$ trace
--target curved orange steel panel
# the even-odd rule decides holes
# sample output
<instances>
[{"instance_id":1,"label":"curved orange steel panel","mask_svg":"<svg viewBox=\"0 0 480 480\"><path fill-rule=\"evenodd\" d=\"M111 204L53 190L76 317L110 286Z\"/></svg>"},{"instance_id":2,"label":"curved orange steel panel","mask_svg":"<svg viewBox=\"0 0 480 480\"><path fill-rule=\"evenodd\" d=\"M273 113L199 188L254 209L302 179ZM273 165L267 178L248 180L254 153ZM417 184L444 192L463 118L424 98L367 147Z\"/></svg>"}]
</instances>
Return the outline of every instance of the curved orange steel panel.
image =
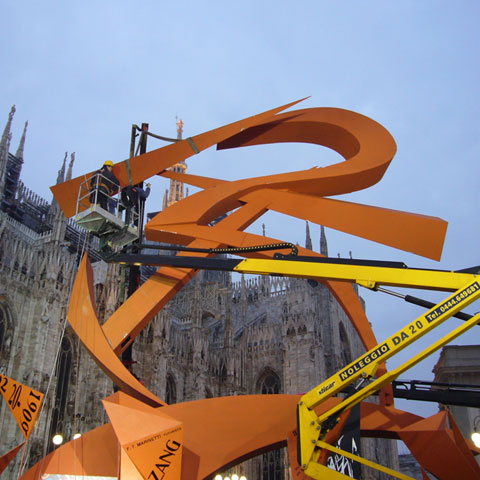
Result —
<instances>
[{"instance_id":1,"label":"curved orange steel panel","mask_svg":"<svg viewBox=\"0 0 480 480\"><path fill-rule=\"evenodd\" d=\"M255 198L260 198L266 208L297 216L299 210L305 211L299 217L319 223L318 206L329 206L330 215L322 215L322 224L388 245L439 260L446 230L446 222L436 218L336 201L325 202L321 205L312 205L312 201L326 200L322 197L347 193L369 187L381 179L396 151L396 145L390 134L380 125L367 117L347 110L328 108L313 108L276 115L275 119L245 130L241 133L219 144L219 148L224 148L282 142L308 142L334 149L346 160L327 167L239 180L231 182L217 181L201 185L206 189L173 205L154 218L146 227L147 237L159 241L168 233L168 225L185 224L204 225L253 199L252 192L259 192ZM189 183L189 175L166 171L165 176ZM292 213L292 204L299 207Z\"/></svg>"},{"instance_id":2,"label":"curved orange steel panel","mask_svg":"<svg viewBox=\"0 0 480 480\"><path fill-rule=\"evenodd\" d=\"M13 459L24 445L26 443L24 442L21 443L6 453L1 456L0 457L0 475L1 475L8 465Z\"/></svg>"},{"instance_id":3,"label":"curved orange steel panel","mask_svg":"<svg viewBox=\"0 0 480 480\"><path fill-rule=\"evenodd\" d=\"M207 189L173 205L156 216L146 227L147 239L191 246L193 241L206 241L210 247L229 245L238 247L273 243L278 241L241 232L266 211L270 209L318 222L321 216L326 224L383 243L429 256L439 256L447 224L441 220L412 214L330 200L322 196L342 193L370 186L381 178L396 150L394 139L381 125L366 117L346 110L317 108L286 113L258 124L223 142L219 147L228 148L244 145L289 141L314 143L332 148L345 157L346 161L328 167L228 182L195 177L196 182ZM156 276L125 302L102 327L118 354L124 337L134 338L172 296L165 292L162 277L164 269L160 269ZM361 305L351 286L329 282L329 287L353 323L367 349L374 347L377 343ZM207 226L209 222L237 207L241 208L211 228ZM188 181L189 176L169 172L166 176ZM321 206L328 206L331 211L322 217Z\"/></svg>"},{"instance_id":4,"label":"curved orange steel panel","mask_svg":"<svg viewBox=\"0 0 480 480\"><path fill-rule=\"evenodd\" d=\"M138 381L125 367L110 346L97 319L93 282L93 273L86 254L79 268L71 294L68 315L68 321L92 357L103 371L125 392L152 406L158 406L166 404L153 394Z\"/></svg>"},{"instance_id":5,"label":"curved orange steel panel","mask_svg":"<svg viewBox=\"0 0 480 480\"><path fill-rule=\"evenodd\" d=\"M304 100L302 99L215 129L184 140L121 162L114 164L113 172L119 180L122 187L129 185L129 177L127 164L129 164L131 172L132 184L136 184L153 176L183 160L187 159L193 155L210 147L221 141L231 137L249 127L263 121L284 110ZM91 172L51 187L51 190L63 212L67 218L75 215L76 211L78 193L81 184L95 172Z\"/></svg>"},{"instance_id":6,"label":"curved orange steel panel","mask_svg":"<svg viewBox=\"0 0 480 480\"><path fill-rule=\"evenodd\" d=\"M346 193L373 185L381 179L396 151L395 142L387 130L370 118L345 110L329 108L314 108L276 115L274 119L252 127L220 143L218 148L225 148L281 142L306 142L332 148L345 158L345 162L326 167L228 182L218 181L202 182L206 189L173 205L156 216L146 227L146 235L150 240L187 244L195 239L207 240L237 247L259 245L277 241L239 232L258 218L259 214L271 209L319 222L316 213L322 200L330 206L330 221L323 223L331 226L334 217L337 229L354 231L356 235L434 258L440 257L447 225L443 220L411 214L326 200L324 196ZM373 348L377 343L364 312L351 287L328 281L328 286L352 322L367 349ZM235 208L245 209L252 203L254 207L251 218L246 219L242 228L233 229L226 226L228 218L221 221L212 228L206 225ZM183 180L185 176L171 172L170 177ZM110 328L107 321L105 332ZM379 375L385 371L382 366ZM304 215L296 213L303 210Z\"/></svg>"},{"instance_id":7,"label":"curved orange steel panel","mask_svg":"<svg viewBox=\"0 0 480 480\"><path fill-rule=\"evenodd\" d=\"M316 222L315 211L319 206L311 203L311 195L320 196L343 193L370 186L381 178L396 150L395 142L387 130L373 120L350 111L330 108L315 108L274 115L291 104L194 137L194 143L199 150L216 143L222 148L277 142L308 142L329 147L343 155L346 161L324 168L229 182L210 181L210 188L178 203L161 213L146 227L147 238L181 244L190 244L194 241L208 242L212 247L221 245L248 246L262 242L250 234L237 234L270 208L291 214L291 195L295 195L295 201L306 213L302 216ZM445 222L401 212L394 212L356 205L354 233L371 239L426 255L439 255L445 231ZM103 328L117 354L125 338L133 339L160 309L189 278L192 273L182 272L176 283L171 278L171 270L163 269L107 321ZM183 141L130 160L130 165L135 181L143 180L153 173L191 155ZM377 344L363 312L356 306L352 313L352 304L358 303L347 286L335 288L330 284L331 289L354 324L368 349ZM75 199L71 196L81 177L51 188L64 211L72 211ZM345 225L352 224L350 214L354 207L350 204L330 201L331 217L336 219L336 228L345 229ZM208 222L238 206L242 206L243 224L228 225L229 219L225 219L213 229L203 228ZM125 182L126 167L124 161L117 175ZM131 312L137 312L136 321L132 320ZM429 233L429 237L419 234L419 230ZM381 223L372 226L372 218ZM390 228L393 223L398 225L397 229Z\"/></svg>"},{"instance_id":8,"label":"curved orange steel panel","mask_svg":"<svg viewBox=\"0 0 480 480\"><path fill-rule=\"evenodd\" d=\"M399 438L404 441L409 449L423 467L440 479L471 479L480 478L480 469L466 441L461 434L452 416L445 410L431 417L420 420L399 431Z\"/></svg>"},{"instance_id":9,"label":"curved orange steel panel","mask_svg":"<svg viewBox=\"0 0 480 480\"><path fill-rule=\"evenodd\" d=\"M40 480L44 474L86 475L93 476L118 477L119 465L119 447L111 424L107 423L84 434L78 439L70 441L59 447L37 463L20 477L25 480Z\"/></svg>"},{"instance_id":10,"label":"curved orange steel panel","mask_svg":"<svg viewBox=\"0 0 480 480\"><path fill-rule=\"evenodd\" d=\"M299 399L298 395L249 395L245 396L206 399L162 407L162 411L189 426L185 430L181 480L200 480L230 465L254 456L258 453L285 444L288 433L296 428L295 407ZM461 478L467 480L478 478L479 468L472 465L473 456L463 438L456 437L453 430L446 427L442 412L426 419L407 412L362 401L361 408L361 426L362 436L372 436L388 438L403 438L419 462L441 479ZM111 425L107 424L83 435L80 439L70 442L54 451L25 474L22 480L34 480L44 473L60 473L72 475L90 475L117 476L119 472L119 446ZM434 442L432 428L440 427L442 442ZM340 400L333 398L324 403L318 413L324 411ZM464 476L449 475L456 467ZM415 432L415 443L409 440L409 432ZM467 464L465 468L458 465Z\"/></svg>"}]
</instances>

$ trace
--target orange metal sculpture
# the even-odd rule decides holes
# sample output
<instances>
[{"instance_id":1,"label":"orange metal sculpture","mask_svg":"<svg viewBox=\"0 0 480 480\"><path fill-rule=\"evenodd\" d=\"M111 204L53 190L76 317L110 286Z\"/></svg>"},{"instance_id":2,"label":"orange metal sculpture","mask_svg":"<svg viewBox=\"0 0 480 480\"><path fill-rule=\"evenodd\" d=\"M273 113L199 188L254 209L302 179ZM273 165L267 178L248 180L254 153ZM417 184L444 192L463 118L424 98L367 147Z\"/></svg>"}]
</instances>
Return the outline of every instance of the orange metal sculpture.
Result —
<instances>
[{"instance_id":1,"label":"orange metal sculpture","mask_svg":"<svg viewBox=\"0 0 480 480\"><path fill-rule=\"evenodd\" d=\"M207 399L161 407L161 412L189 426L184 435L181 476L182 480L204 479L225 468L264 451L286 445L287 434L296 428L295 409L299 395L251 395L245 396ZM425 468L442 480L455 478L478 479L478 467L469 449L475 446L467 445L459 433L454 421L445 411L426 419L397 409L364 402L361 409L361 428L362 436L400 439L404 440L409 449ZM26 480L35 480L45 473L56 474L105 476L109 477L142 478L123 458L124 450L119 448L120 439L115 434L113 423L102 426L59 448L27 472L22 478ZM132 419L138 418L137 411L146 409L138 402L121 394L116 394L106 401L120 404L131 410L126 416L126 425ZM330 398L319 411L325 411L338 401ZM146 455L142 460L152 468L156 464ZM452 423L452 427L447 427L447 415ZM126 469L131 473L128 477Z\"/></svg>"},{"instance_id":2,"label":"orange metal sculpture","mask_svg":"<svg viewBox=\"0 0 480 480\"><path fill-rule=\"evenodd\" d=\"M0 457L0 475L17 454L23 446L24 446L25 442L22 442L22 443L12 449L11 450Z\"/></svg>"},{"instance_id":3,"label":"orange metal sculpture","mask_svg":"<svg viewBox=\"0 0 480 480\"><path fill-rule=\"evenodd\" d=\"M396 151L395 142L387 130L369 118L350 111L331 108L315 108L279 113L298 101L187 139L115 165L114 170L122 185L137 183L157 174L201 187L202 191L175 204L159 214L146 227L147 239L195 247L214 248L224 246L245 247L279 242L243 231L267 211L272 210L304 219L387 245L434 259L440 259L447 224L441 219L326 198L369 187L381 179ZM118 412L120 407L126 423L140 417L158 416L156 407L161 406L162 415L150 432L138 433L138 446L159 442L176 421L183 437L181 470L167 478L202 479L229 465L286 442L288 433L295 429L295 407L299 397L291 395L249 396L212 399L167 406L134 378L121 363L118 356L161 309L194 275L193 270L162 267L100 327L96 316L90 267L85 257L80 267L72 293L68 317L70 323L96 362L131 398L121 394L105 402L106 411ZM279 142L305 142L332 148L345 160L327 167L239 180L233 182L166 171L172 165L216 144L219 149ZM466 478L476 478L470 451L473 447L458 436L455 425L450 431L445 425L445 414L439 424L436 416L424 420L393 408L387 389L382 398L383 406L362 404L362 430L365 434L403 439L421 463L440 478L448 478L448 462L462 460ZM134 440L126 439L120 415L112 413L112 427L104 426L57 450L38 467L28 472L23 478L29 478L40 472L118 476L120 460L124 474L146 478L152 463L151 452L135 457L127 447ZM367 350L378 343L352 285L332 281L325 282L354 325ZM76 209L76 192L88 174L51 188L65 216L72 216ZM99 466L94 453L86 454L92 442L103 442L108 463ZM428 447L425 440L436 426L446 433L435 451ZM174 443L165 444L166 455L174 456ZM213 226L208 225L224 214L228 215ZM320 408L330 407L332 399ZM151 478L161 474L152 470ZM269 253L254 253L257 258ZM116 450L120 443L121 455Z\"/></svg>"}]
</instances>

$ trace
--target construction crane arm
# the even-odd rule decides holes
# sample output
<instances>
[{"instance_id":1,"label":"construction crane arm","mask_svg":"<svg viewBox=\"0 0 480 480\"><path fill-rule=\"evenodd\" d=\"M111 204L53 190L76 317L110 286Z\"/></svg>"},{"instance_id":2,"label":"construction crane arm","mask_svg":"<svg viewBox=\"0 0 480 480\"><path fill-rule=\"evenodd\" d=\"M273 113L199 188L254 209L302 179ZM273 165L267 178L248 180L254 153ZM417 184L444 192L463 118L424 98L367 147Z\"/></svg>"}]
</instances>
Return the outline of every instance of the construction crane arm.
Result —
<instances>
[{"instance_id":1,"label":"construction crane arm","mask_svg":"<svg viewBox=\"0 0 480 480\"><path fill-rule=\"evenodd\" d=\"M412 269L402 263L361 260L348 260L310 257L284 256L277 254L275 259L260 259L204 258L181 256L119 254L109 256L107 260L127 264L169 265L178 268L188 268L230 271L241 273L296 277L319 281L330 280L353 282L371 289L377 289L382 285L448 291L454 292L381 343L358 358L302 396L297 408L298 430L298 461L305 473L313 478L344 478L318 462L321 450L338 451L347 456L352 454L336 449L324 441L328 433L337 423L341 414L393 381L405 371L413 366L480 322L480 312L473 316L464 314L464 323L395 369L375 378L376 373L380 365L463 309L480 297L480 277L477 267L456 272L440 270ZM343 393L355 382L354 388L341 402L319 416L315 412L315 408L330 397ZM370 461L369 466L400 478L409 479L404 475L396 473ZM357 461L366 462L358 456Z\"/></svg>"}]
</instances>

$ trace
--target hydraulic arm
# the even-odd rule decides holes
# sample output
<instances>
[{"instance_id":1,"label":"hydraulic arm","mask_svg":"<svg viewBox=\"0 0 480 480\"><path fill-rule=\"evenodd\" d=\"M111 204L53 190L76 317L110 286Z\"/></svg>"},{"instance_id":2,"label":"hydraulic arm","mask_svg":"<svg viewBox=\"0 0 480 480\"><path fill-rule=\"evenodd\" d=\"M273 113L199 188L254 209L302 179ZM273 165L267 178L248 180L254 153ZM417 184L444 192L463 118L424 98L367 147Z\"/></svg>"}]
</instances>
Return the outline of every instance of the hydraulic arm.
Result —
<instances>
[{"instance_id":1,"label":"hydraulic arm","mask_svg":"<svg viewBox=\"0 0 480 480\"><path fill-rule=\"evenodd\" d=\"M331 450L324 440L328 432L335 424L340 414L374 393L413 366L478 323L480 319L480 314L475 315L441 339L411 358L396 369L389 372L374 380L375 373L380 363L385 361L442 323L455 313L480 297L480 283L475 279L466 284L433 308L410 323L373 349L369 351L303 396L298 406L299 448L299 463L308 475L314 478L320 478L329 471L317 462L322 447ZM346 387L359 380L364 380L368 384L359 388L332 409L319 416L315 414L314 408L328 398L343 391ZM379 466L369 465L383 471L387 471ZM361 463L366 463L361 458L355 458Z\"/></svg>"},{"instance_id":2,"label":"hydraulic arm","mask_svg":"<svg viewBox=\"0 0 480 480\"><path fill-rule=\"evenodd\" d=\"M135 255L120 253L111 256L108 261L131 264L168 265L173 267L233 271L241 273L283 276L312 279L316 281L331 280L354 282L370 289L378 289L382 286L406 287L454 292L436 305L423 302L431 307L428 311L364 354L301 397L298 407L298 461L307 475L315 479L326 478L339 479L345 476L326 467L319 462L322 449L338 453L398 478L410 478L399 473L332 446L325 441L328 433L337 423L341 414L393 381L405 371L480 322L480 313L472 316L460 311L480 297L480 279L478 267L458 272L438 270L412 269L402 263L361 260L347 260L326 258L286 256L277 254L275 259L237 259L150 255ZM441 324L454 314L466 321L397 368L375 379L379 365ZM314 409L331 396L345 394L345 398L334 407L318 416Z\"/></svg>"}]
</instances>

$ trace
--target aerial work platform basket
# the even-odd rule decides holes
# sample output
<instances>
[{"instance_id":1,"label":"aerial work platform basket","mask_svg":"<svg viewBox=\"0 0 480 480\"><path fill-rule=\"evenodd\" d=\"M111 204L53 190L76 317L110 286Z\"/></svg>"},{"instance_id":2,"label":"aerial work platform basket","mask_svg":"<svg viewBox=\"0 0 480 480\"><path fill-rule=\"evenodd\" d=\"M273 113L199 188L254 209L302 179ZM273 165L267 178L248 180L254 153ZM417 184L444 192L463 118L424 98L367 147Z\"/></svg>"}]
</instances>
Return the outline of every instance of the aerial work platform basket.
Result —
<instances>
[{"instance_id":1,"label":"aerial work platform basket","mask_svg":"<svg viewBox=\"0 0 480 480\"><path fill-rule=\"evenodd\" d=\"M98 187L100 183L102 175L97 173L88 178L80 185L77 203L76 214L74 219L77 224L86 230L103 239L105 243L110 242L113 246L122 247L138 239L140 235L138 227L138 211L135 207L123 205L120 198L119 191L115 194L107 197ZM125 213L125 220L121 218L124 211ZM101 204L106 205L108 210L102 207Z\"/></svg>"}]
</instances>

